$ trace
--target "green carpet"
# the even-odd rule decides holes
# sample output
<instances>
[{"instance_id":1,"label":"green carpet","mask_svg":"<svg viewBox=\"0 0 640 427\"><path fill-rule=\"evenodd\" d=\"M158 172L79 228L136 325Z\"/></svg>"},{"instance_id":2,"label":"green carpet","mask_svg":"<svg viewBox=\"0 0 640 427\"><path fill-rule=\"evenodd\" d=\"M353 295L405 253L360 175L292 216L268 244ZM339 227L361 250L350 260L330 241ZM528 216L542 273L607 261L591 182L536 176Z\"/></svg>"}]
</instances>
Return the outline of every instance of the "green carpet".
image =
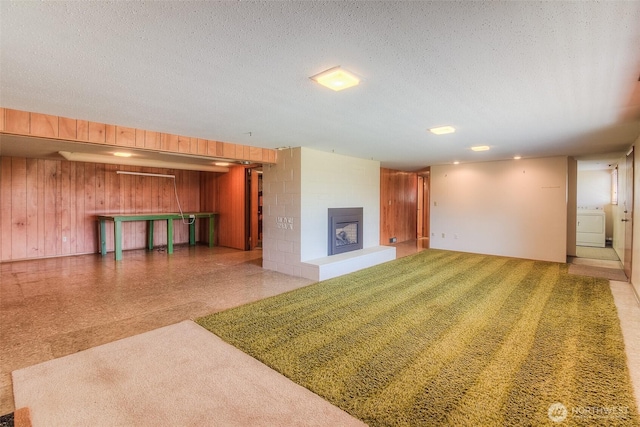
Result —
<instances>
[{"instance_id":1,"label":"green carpet","mask_svg":"<svg viewBox=\"0 0 640 427\"><path fill-rule=\"evenodd\" d=\"M563 425L640 425L639 415L632 394L621 331L607 280L566 274L568 265L445 251L431 250L199 319L198 323L237 347L372 426L450 425L454 426L529 425L557 425L549 417L564 418Z\"/></svg>"}]
</instances>

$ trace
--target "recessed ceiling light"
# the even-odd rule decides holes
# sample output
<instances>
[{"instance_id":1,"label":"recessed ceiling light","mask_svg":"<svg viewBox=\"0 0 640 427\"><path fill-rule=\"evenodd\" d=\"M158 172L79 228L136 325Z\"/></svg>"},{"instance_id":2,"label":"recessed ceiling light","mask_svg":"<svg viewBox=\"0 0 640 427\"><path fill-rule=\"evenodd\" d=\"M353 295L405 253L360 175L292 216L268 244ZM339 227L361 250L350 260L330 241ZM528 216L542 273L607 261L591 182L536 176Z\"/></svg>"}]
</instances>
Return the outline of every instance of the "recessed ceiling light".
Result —
<instances>
[{"instance_id":1,"label":"recessed ceiling light","mask_svg":"<svg viewBox=\"0 0 640 427\"><path fill-rule=\"evenodd\" d=\"M127 158L132 156L132 154L131 153L123 152L114 152L113 155L119 157L123 157Z\"/></svg>"},{"instance_id":2,"label":"recessed ceiling light","mask_svg":"<svg viewBox=\"0 0 640 427\"><path fill-rule=\"evenodd\" d=\"M520 160L521 158L521 156L517 155L518 156L514 156L513 159L516 160Z\"/></svg>"},{"instance_id":3,"label":"recessed ceiling light","mask_svg":"<svg viewBox=\"0 0 640 427\"><path fill-rule=\"evenodd\" d=\"M215 162L214 164L217 166L229 166L229 163L227 162Z\"/></svg>"},{"instance_id":4,"label":"recessed ceiling light","mask_svg":"<svg viewBox=\"0 0 640 427\"><path fill-rule=\"evenodd\" d=\"M475 146L470 148L472 149L470 150L477 151L486 151L490 150L490 147L488 146Z\"/></svg>"},{"instance_id":5,"label":"recessed ceiling light","mask_svg":"<svg viewBox=\"0 0 640 427\"><path fill-rule=\"evenodd\" d=\"M439 135L447 134L455 132L455 128L451 126L442 126L440 127L430 128L429 131L434 134Z\"/></svg>"},{"instance_id":6,"label":"recessed ceiling light","mask_svg":"<svg viewBox=\"0 0 640 427\"><path fill-rule=\"evenodd\" d=\"M360 79L350 72L338 66L324 71L309 78L324 86L335 91L339 91L359 84Z\"/></svg>"},{"instance_id":7,"label":"recessed ceiling light","mask_svg":"<svg viewBox=\"0 0 640 427\"><path fill-rule=\"evenodd\" d=\"M455 165L457 165L461 162L457 161L454 161L453 164Z\"/></svg>"}]
</instances>

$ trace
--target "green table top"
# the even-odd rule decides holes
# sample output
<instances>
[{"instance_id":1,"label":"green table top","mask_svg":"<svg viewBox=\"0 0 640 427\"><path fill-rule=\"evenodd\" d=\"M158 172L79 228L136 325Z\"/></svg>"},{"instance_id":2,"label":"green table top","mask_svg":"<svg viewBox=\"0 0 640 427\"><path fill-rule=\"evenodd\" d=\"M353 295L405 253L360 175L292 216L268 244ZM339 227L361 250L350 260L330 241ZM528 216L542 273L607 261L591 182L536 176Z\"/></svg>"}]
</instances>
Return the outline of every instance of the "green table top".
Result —
<instances>
[{"instance_id":1,"label":"green table top","mask_svg":"<svg viewBox=\"0 0 640 427\"><path fill-rule=\"evenodd\" d=\"M100 220L125 221L150 220L177 219L188 218L192 217L201 218L213 217L218 214L213 212L184 212L183 214L177 213L152 213L130 214L111 214L99 215L96 217Z\"/></svg>"}]
</instances>

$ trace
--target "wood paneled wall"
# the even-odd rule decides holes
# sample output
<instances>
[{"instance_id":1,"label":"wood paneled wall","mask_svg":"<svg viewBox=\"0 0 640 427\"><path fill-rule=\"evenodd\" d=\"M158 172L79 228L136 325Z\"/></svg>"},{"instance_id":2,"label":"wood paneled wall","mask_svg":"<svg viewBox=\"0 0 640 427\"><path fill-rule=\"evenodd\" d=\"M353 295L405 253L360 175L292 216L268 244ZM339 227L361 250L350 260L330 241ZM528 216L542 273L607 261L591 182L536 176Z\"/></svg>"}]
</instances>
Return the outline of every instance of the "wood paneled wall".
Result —
<instances>
[{"instance_id":1,"label":"wood paneled wall","mask_svg":"<svg viewBox=\"0 0 640 427\"><path fill-rule=\"evenodd\" d=\"M245 167L239 166L231 166L228 173L222 174L218 177L218 197L220 202L218 207L220 227L218 231L219 245L244 250L246 250L248 244L246 228L246 194Z\"/></svg>"},{"instance_id":2,"label":"wood paneled wall","mask_svg":"<svg viewBox=\"0 0 640 427\"><path fill-rule=\"evenodd\" d=\"M400 242L416 238L417 224L417 174L413 172L404 172L385 168L381 168L380 175L380 244L384 245L389 244L391 238L396 237L398 242Z\"/></svg>"},{"instance_id":3,"label":"wood paneled wall","mask_svg":"<svg viewBox=\"0 0 640 427\"><path fill-rule=\"evenodd\" d=\"M219 177L224 174L220 173L201 173L200 180L200 207L202 212L219 212ZM199 234L198 237L198 241L208 242L208 224L203 224L203 226L197 230ZM219 245L220 214L215 218L214 243L215 245Z\"/></svg>"},{"instance_id":4,"label":"wood paneled wall","mask_svg":"<svg viewBox=\"0 0 640 427\"><path fill-rule=\"evenodd\" d=\"M201 200L206 200L206 211L215 211L217 206L216 193L202 194L202 182L216 182L217 173L123 166L51 160L34 159L0 156L0 261L37 258L98 252L98 228L96 215L110 213L178 212L178 208L174 188L173 179L115 174L116 170L157 173L174 175L179 201L183 211L203 211ZM145 248L146 244L146 224L142 222L123 223L123 249ZM174 243L188 243L188 226L176 220ZM154 242L157 246L166 244L166 226L161 220L155 223ZM108 227L107 242L108 250L113 250L113 223ZM198 224L199 236L207 236L199 228L205 228ZM216 190L210 185L206 191Z\"/></svg>"},{"instance_id":5,"label":"wood paneled wall","mask_svg":"<svg viewBox=\"0 0 640 427\"><path fill-rule=\"evenodd\" d=\"M143 149L208 156L233 160L246 160L263 163L275 163L277 154L275 150L170 134L115 125L87 121L5 108L0 108L0 132L11 134L40 137L98 144L102 144Z\"/></svg>"}]
</instances>

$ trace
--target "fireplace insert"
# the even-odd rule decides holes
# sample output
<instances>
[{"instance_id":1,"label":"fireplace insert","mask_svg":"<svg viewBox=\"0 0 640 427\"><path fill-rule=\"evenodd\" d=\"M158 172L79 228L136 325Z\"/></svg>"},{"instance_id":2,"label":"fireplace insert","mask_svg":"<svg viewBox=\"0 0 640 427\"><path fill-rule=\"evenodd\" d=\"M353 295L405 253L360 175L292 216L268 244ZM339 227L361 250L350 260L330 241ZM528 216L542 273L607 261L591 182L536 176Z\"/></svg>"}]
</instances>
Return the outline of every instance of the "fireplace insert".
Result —
<instances>
[{"instance_id":1,"label":"fireplace insert","mask_svg":"<svg viewBox=\"0 0 640 427\"><path fill-rule=\"evenodd\" d=\"M328 255L333 255L363 248L363 208L328 208Z\"/></svg>"}]
</instances>

